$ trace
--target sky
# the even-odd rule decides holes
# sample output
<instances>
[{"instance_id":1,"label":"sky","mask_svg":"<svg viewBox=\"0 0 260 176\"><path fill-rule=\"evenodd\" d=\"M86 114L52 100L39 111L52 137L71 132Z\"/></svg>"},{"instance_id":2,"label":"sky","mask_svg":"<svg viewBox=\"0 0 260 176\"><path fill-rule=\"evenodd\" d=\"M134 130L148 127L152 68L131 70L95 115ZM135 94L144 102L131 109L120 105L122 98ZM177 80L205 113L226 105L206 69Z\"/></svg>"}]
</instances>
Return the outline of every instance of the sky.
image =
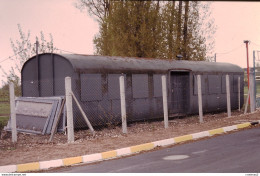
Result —
<instances>
[{"instance_id":1,"label":"sky","mask_svg":"<svg viewBox=\"0 0 260 176\"><path fill-rule=\"evenodd\" d=\"M50 33L52 34L55 47L62 50L80 54L94 54L94 48L93 39L98 33L99 29L98 24L93 18L89 16L87 12L82 12L73 6L78 0L46 0L42 1L36 0L0 0L0 66L7 72L15 62L7 58L14 55L10 43L10 39L14 40L19 39L19 34L17 24L20 24L24 32L30 31L31 35L31 42L43 31L47 40ZM243 42L245 40L250 40L249 49L249 58L250 66L253 66L253 50L260 50L260 2L230 2L220 1L218 2L212 2L212 16L215 20L215 24L217 28L215 35L215 46L214 53L216 53L216 58L217 62L223 62L235 64L243 68L247 66L246 57L246 48ZM0 88L2 84L2 80L7 80L0 69Z\"/></svg>"}]
</instances>

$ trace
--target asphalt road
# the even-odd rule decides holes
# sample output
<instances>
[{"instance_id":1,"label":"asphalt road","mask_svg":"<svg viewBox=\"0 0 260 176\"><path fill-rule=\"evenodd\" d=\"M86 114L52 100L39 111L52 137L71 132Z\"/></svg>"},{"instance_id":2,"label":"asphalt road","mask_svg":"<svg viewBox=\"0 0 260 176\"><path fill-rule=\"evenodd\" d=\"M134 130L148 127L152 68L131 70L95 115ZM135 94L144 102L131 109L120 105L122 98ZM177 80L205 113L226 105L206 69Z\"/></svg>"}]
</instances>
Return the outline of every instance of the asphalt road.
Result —
<instances>
[{"instance_id":1,"label":"asphalt road","mask_svg":"<svg viewBox=\"0 0 260 176\"><path fill-rule=\"evenodd\" d=\"M49 172L90 173L180 173L230 173L228 172L237 173L260 173L260 128L258 127L229 134L206 139L190 143L184 144L162 149L124 158L113 160L104 161L96 164L83 165L65 168L56 169Z\"/></svg>"}]
</instances>

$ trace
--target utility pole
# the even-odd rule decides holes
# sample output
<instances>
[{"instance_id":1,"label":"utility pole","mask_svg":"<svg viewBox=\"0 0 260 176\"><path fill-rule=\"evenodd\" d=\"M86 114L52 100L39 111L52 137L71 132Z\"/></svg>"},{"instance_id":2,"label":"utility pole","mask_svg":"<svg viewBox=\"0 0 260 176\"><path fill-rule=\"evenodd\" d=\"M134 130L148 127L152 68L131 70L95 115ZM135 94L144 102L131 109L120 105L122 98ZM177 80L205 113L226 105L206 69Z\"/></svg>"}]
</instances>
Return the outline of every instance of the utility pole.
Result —
<instances>
[{"instance_id":1,"label":"utility pole","mask_svg":"<svg viewBox=\"0 0 260 176\"><path fill-rule=\"evenodd\" d=\"M36 36L36 44L35 42L36 48L36 65L37 69L36 67L37 71L37 85L38 95L40 98L40 90L39 79L40 81L39 77L40 73L39 72L39 58L38 53L39 55L38 51L39 45L38 39Z\"/></svg>"},{"instance_id":2,"label":"utility pole","mask_svg":"<svg viewBox=\"0 0 260 176\"><path fill-rule=\"evenodd\" d=\"M216 63L216 54L215 52L214 60Z\"/></svg>"},{"instance_id":3,"label":"utility pole","mask_svg":"<svg viewBox=\"0 0 260 176\"><path fill-rule=\"evenodd\" d=\"M248 91L250 86L249 85L250 82L249 81L249 59L248 50L248 46L249 40L244 40L244 42L246 45L247 59L247 71L248 85ZM250 96L248 101L250 102Z\"/></svg>"},{"instance_id":4,"label":"utility pole","mask_svg":"<svg viewBox=\"0 0 260 176\"><path fill-rule=\"evenodd\" d=\"M36 48L36 55L38 55L38 51L39 43L38 38L36 38L36 44L35 42Z\"/></svg>"}]
</instances>

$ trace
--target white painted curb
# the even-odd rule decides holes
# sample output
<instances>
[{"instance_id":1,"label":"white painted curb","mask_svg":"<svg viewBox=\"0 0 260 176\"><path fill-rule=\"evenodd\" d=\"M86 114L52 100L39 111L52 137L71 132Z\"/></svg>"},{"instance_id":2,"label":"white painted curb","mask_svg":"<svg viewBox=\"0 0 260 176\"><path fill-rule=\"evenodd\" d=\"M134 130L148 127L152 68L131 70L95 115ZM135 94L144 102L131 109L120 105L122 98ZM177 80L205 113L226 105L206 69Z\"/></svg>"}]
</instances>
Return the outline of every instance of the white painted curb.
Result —
<instances>
[{"instance_id":1,"label":"white painted curb","mask_svg":"<svg viewBox=\"0 0 260 176\"><path fill-rule=\"evenodd\" d=\"M207 131L203 131L198 133L171 138L157 141L149 143L123 148L111 151L81 156L54 160L37 162L21 164L14 165L0 166L0 173L7 173L21 171L27 171L42 170L56 167L60 167L65 165L64 163L66 160L66 162L70 161L70 163L66 165L72 165L82 163L91 163L99 161L111 159L117 157L129 155L140 152L140 151L149 150L159 146L165 146L172 145L178 142L177 138L178 139L181 138L183 142L184 141L188 141L205 137L223 133L241 128L245 128L254 124L260 124L260 119L259 121L248 123L239 124L211 130ZM139 149L134 152L136 150L130 150L133 149ZM176 139L177 141L174 140Z\"/></svg>"},{"instance_id":2,"label":"white painted curb","mask_svg":"<svg viewBox=\"0 0 260 176\"><path fill-rule=\"evenodd\" d=\"M102 160L102 156L101 153L95 153L97 154L86 155L82 156L83 159L83 163L90 163Z\"/></svg>"},{"instance_id":3,"label":"white painted curb","mask_svg":"<svg viewBox=\"0 0 260 176\"><path fill-rule=\"evenodd\" d=\"M48 169L54 167L59 167L63 166L63 162L62 159L59 159L57 160L44 161L38 163L40 163L40 169Z\"/></svg>"}]
</instances>

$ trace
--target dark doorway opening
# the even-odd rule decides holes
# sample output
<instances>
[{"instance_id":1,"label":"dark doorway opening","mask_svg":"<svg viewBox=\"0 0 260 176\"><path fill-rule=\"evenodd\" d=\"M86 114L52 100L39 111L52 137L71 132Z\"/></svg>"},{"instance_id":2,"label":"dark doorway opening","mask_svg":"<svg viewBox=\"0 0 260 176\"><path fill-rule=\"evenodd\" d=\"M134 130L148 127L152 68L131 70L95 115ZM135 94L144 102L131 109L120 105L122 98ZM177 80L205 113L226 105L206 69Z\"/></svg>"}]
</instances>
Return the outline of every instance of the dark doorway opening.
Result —
<instances>
[{"instance_id":1,"label":"dark doorway opening","mask_svg":"<svg viewBox=\"0 0 260 176\"><path fill-rule=\"evenodd\" d=\"M169 104L170 110L170 114L175 115L179 115L186 114L189 110L188 111L189 103L189 94L190 90L189 79L189 72L185 71L171 71L170 74L170 98L170 106Z\"/></svg>"}]
</instances>

